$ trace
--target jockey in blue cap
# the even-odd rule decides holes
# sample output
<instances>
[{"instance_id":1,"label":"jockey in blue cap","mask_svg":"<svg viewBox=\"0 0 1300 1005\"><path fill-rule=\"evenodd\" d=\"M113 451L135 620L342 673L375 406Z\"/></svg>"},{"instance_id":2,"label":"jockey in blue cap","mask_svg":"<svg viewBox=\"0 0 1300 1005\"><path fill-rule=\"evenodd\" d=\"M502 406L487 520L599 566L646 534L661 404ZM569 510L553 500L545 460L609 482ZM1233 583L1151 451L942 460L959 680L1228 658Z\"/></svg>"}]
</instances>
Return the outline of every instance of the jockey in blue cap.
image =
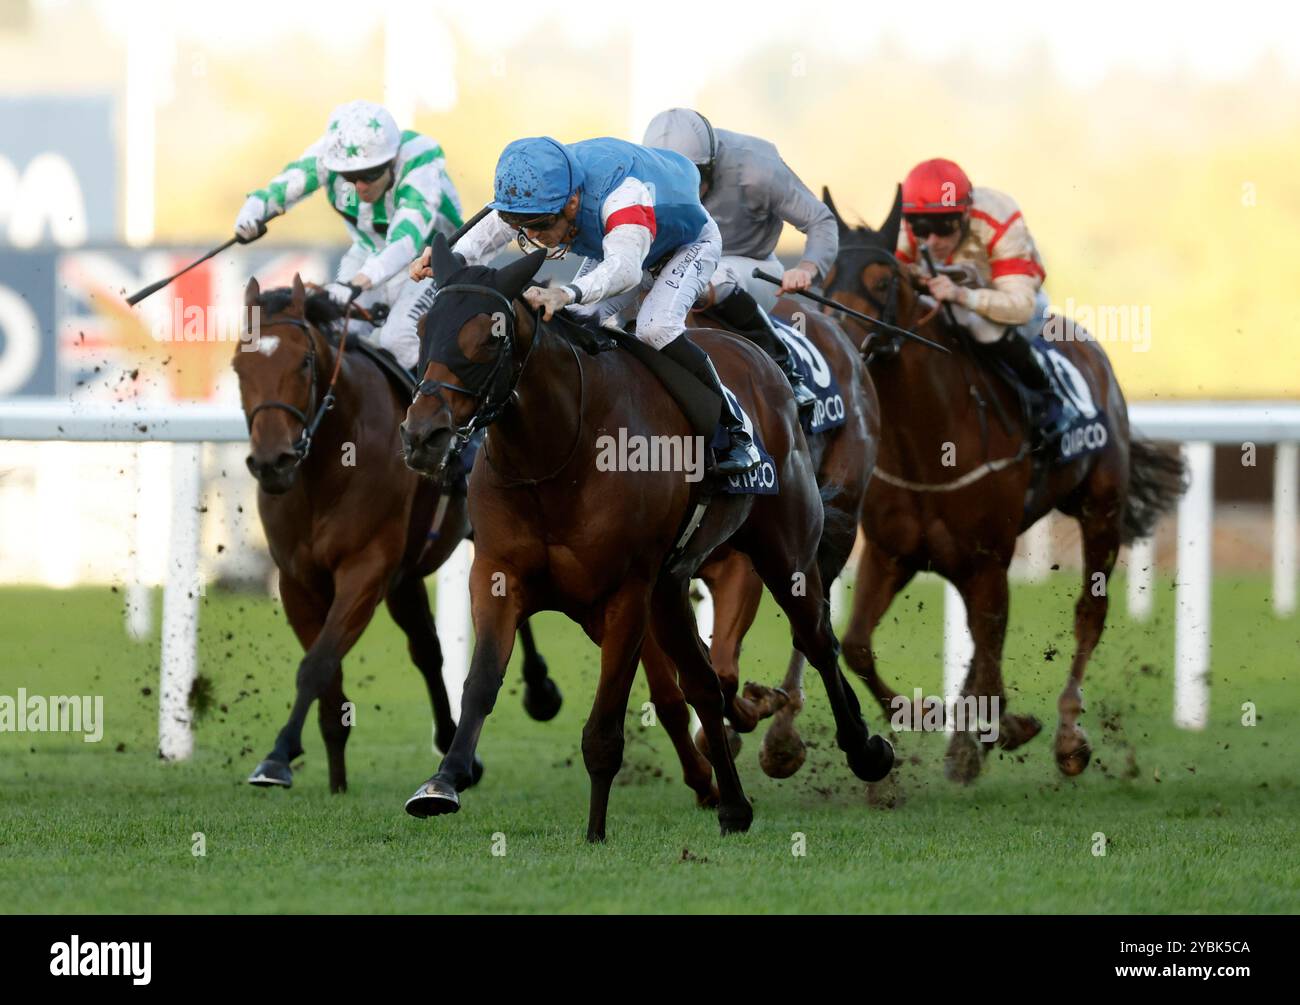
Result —
<instances>
[{"instance_id":1,"label":"jockey in blue cap","mask_svg":"<svg viewBox=\"0 0 1300 1005\"><path fill-rule=\"evenodd\" d=\"M557 288L529 287L523 297L549 321L555 311L567 307L609 323L633 306L641 291L646 293L636 313L636 338L667 355L722 400L720 421L730 440L717 454L717 469L727 475L750 470L760 459L742 418L723 392L720 379L708 355L683 335L687 313L708 291L711 278L721 259L720 230L699 201L699 171L688 159L672 151L652 149L614 138L599 138L566 145L546 136L513 141L502 153L495 172L493 210L455 245L470 265L487 263L513 240L551 249L551 257L560 257L571 248L587 258L571 283ZM430 278L428 253L411 270L412 279Z\"/></svg>"}]
</instances>

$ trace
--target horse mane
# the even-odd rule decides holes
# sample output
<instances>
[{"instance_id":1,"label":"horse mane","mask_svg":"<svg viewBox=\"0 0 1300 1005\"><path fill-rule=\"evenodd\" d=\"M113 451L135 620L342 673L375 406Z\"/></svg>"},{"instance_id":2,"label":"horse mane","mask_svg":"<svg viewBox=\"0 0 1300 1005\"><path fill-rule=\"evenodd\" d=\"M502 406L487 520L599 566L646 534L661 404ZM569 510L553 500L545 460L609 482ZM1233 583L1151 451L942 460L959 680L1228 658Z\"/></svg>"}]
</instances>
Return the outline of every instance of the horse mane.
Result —
<instances>
[{"instance_id":1,"label":"horse mane","mask_svg":"<svg viewBox=\"0 0 1300 1005\"><path fill-rule=\"evenodd\" d=\"M323 290L315 290L308 295L304 305L304 313L307 321L317 327L324 327L342 318L346 309L339 305ZM258 305L268 318L287 311L292 300L293 290L287 286L263 291L258 298Z\"/></svg>"}]
</instances>

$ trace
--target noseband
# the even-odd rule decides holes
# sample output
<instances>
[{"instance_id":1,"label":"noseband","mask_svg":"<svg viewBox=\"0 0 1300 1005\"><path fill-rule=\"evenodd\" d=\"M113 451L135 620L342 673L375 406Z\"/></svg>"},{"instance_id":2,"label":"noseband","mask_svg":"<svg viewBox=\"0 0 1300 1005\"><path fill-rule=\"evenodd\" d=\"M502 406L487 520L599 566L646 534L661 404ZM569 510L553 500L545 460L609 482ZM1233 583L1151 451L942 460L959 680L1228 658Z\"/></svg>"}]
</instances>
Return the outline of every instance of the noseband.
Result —
<instances>
[{"instance_id":1,"label":"noseband","mask_svg":"<svg viewBox=\"0 0 1300 1005\"><path fill-rule=\"evenodd\" d=\"M291 404L277 400L264 401L253 407L246 417L247 427L251 434L254 419L260 411L273 409L287 412L303 426L302 432L291 446L296 458L294 466L301 465L308 455L314 437L326 413L333 409L336 400L334 390L339 375L346 342L349 317L346 313L332 376L324 394L310 419L305 411ZM307 358L311 375L307 405L309 409L316 400L318 380L315 343L310 325L304 320L286 317L278 319L273 324L291 325L303 330L307 338Z\"/></svg>"}]
</instances>

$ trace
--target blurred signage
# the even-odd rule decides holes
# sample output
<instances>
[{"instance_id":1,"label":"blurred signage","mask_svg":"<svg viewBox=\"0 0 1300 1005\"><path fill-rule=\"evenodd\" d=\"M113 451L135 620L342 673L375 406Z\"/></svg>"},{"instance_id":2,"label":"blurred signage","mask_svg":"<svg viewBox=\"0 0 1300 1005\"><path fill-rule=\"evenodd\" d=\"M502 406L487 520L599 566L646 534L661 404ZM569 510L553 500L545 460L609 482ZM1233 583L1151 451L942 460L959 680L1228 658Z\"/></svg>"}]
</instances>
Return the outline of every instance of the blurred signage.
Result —
<instances>
[{"instance_id":1,"label":"blurred signage","mask_svg":"<svg viewBox=\"0 0 1300 1005\"><path fill-rule=\"evenodd\" d=\"M75 247L90 241L110 241L117 238L118 157L113 128L113 100L107 96L0 97L0 247L32 248L39 246Z\"/></svg>"}]
</instances>

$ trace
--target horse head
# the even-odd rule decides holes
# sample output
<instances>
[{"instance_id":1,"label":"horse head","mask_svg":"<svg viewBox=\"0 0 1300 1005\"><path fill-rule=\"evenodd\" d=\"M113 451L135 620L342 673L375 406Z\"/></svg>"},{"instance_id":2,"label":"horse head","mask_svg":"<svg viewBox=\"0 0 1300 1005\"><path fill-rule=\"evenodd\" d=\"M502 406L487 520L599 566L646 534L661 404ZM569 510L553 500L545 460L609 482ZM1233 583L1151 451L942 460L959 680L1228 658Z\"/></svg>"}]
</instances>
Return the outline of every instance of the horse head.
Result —
<instances>
[{"instance_id":1,"label":"horse head","mask_svg":"<svg viewBox=\"0 0 1300 1005\"><path fill-rule=\"evenodd\" d=\"M399 431L407 465L421 473L441 478L474 432L493 423L509 403L534 334L532 316L515 301L530 284L545 257L544 251L533 252L499 270L483 266L468 267L460 256L452 252L445 238L438 234L432 248L432 264L436 293L429 309L419 323L421 352L417 368L421 381Z\"/></svg>"},{"instance_id":2,"label":"horse head","mask_svg":"<svg viewBox=\"0 0 1300 1005\"><path fill-rule=\"evenodd\" d=\"M340 316L340 310L325 293L308 295L300 277L295 275L292 287L261 291L256 279L250 279L245 291L245 305L248 310L246 331L233 360L250 437L250 452L245 463L264 491L281 495L292 486L298 468L310 449L310 425L319 405L321 356L330 350L315 328Z\"/></svg>"}]
</instances>

